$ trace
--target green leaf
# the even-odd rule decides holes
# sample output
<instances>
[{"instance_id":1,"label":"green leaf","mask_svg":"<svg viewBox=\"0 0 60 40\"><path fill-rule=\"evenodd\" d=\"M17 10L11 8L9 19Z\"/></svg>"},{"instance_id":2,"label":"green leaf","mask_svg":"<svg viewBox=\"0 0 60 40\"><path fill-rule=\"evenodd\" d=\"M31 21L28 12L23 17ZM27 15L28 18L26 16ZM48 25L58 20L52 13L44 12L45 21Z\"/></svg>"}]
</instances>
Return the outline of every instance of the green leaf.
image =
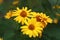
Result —
<instances>
[{"instance_id":1,"label":"green leaf","mask_svg":"<svg viewBox=\"0 0 60 40\"><path fill-rule=\"evenodd\" d=\"M60 31L59 33L60 29L59 25L60 23L56 24L51 24L47 26L44 30L43 35L44 37L44 35L51 39L55 39L60 40Z\"/></svg>"},{"instance_id":2,"label":"green leaf","mask_svg":"<svg viewBox=\"0 0 60 40\"><path fill-rule=\"evenodd\" d=\"M15 33L13 31L9 30L4 32L4 37L3 35L4 40L8 40L12 38L13 37Z\"/></svg>"}]
</instances>

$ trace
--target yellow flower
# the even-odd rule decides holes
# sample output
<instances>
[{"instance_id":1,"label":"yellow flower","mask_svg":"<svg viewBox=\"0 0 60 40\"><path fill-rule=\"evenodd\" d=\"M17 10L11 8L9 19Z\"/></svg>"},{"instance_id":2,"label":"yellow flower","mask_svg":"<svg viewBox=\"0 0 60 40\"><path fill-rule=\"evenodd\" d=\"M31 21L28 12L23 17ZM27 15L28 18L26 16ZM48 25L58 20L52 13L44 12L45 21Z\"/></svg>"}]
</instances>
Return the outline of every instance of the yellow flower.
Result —
<instances>
[{"instance_id":1,"label":"yellow flower","mask_svg":"<svg viewBox=\"0 0 60 40\"><path fill-rule=\"evenodd\" d=\"M4 0L0 0L0 4L2 4Z\"/></svg>"},{"instance_id":2,"label":"yellow flower","mask_svg":"<svg viewBox=\"0 0 60 40\"><path fill-rule=\"evenodd\" d=\"M46 14L41 13L31 12L32 17L36 19L37 22L41 22L42 24L43 29L47 24L48 23L52 23L52 19L48 16L46 16Z\"/></svg>"},{"instance_id":3,"label":"yellow flower","mask_svg":"<svg viewBox=\"0 0 60 40\"><path fill-rule=\"evenodd\" d=\"M56 16L60 17L60 14L58 13L56 13Z\"/></svg>"},{"instance_id":4,"label":"yellow flower","mask_svg":"<svg viewBox=\"0 0 60 40\"><path fill-rule=\"evenodd\" d=\"M60 8L60 5L56 5L52 7L54 8L57 9L55 8Z\"/></svg>"},{"instance_id":5,"label":"yellow flower","mask_svg":"<svg viewBox=\"0 0 60 40\"><path fill-rule=\"evenodd\" d=\"M40 17L41 16L43 21L45 21L49 23L52 23L52 19L48 16L46 14L40 13Z\"/></svg>"},{"instance_id":6,"label":"yellow flower","mask_svg":"<svg viewBox=\"0 0 60 40\"><path fill-rule=\"evenodd\" d=\"M4 17L7 19L10 19L12 16L12 11L9 11L9 13L8 11Z\"/></svg>"},{"instance_id":7,"label":"yellow flower","mask_svg":"<svg viewBox=\"0 0 60 40\"><path fill-rule=\"evenodd\" d=\"M32 18L33 19L28 20L28 22L26 22L26 25L19 27L21 28L21 32L23 32L23 34L29 35L30 39L32 37L36 38L34 37L38 37L39 33L42 33L43 29L41 26L42 25L38 22L36 22L36 20Z\"/></svg>"},{"instance_id":8,"label":"yellow flower","mask_svg":"<svg viewBox=\"0 0 60 40\"><path fill-rule=\"evenodd\" d=\"M58 23L58 19L56 18L55 17L53 21L56 25Z\"/></svg>"},{"instance_id":9,"label":"yellow flower","mask_svg":"<svg viewBox=\"0 0 60 40\"><path fill-rule=\"evenodd\" d=\"M0 40L3 40L3 38L0 38Z\"/></svg>"},{"instance_id":10,"label":"yellow flower","mask_svg":"<svg viewBox=\"0 0 60 40\"><path fill-rule=\"evenodd\" d=\"M19 2L19 0L14 0L12 4L15 5L17 5Z\"/></svg>"},{"instance_id":11,"label":"yellow flower","mask_svg":"<svg viewBox=\"0 0 60 40\"><path fill-rule=\"evenodd\" d=\"M30 15L31 9L27 10L27 7L24 8L24 7L21 9L20 10L17 6L17 10L14 11L12 15L12 16L16 16L17 17L13 19L19 23L21 22L22 24L22 26L25 22L26 21L30 18L28 18Z\"/></svg>"}]
</instances>

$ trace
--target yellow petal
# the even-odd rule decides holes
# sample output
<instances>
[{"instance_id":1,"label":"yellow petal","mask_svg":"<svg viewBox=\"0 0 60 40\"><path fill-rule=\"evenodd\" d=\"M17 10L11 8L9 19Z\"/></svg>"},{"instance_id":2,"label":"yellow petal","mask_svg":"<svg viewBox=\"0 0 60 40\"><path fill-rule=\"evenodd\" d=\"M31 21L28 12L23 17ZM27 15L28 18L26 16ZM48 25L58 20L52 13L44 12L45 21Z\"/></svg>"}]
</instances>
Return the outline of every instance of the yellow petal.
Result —
<instances>
[{"instance_id":1,"label":"yellow petal","mask_svg":"<svg viewBox=\"0 0 60 40\"><path fill-rule=\"evenodd\" d=\"M27 7L25 7L25 10L27 10Z\"/></svg>"},{"instance_id":2,"label":"yellow petal","mask_svg":"<svg viewBox=\"0 0 60 40\"><path fill-rule=\"evenodd\" d=\"M37 36L38 36L38 34L34 29L33 33Z\"/></svg>"},{"instance_id":3,"label":"yellow petal","mask_svg":"<svg viewBox=\"0 0 60 40\"><path fill-rule=\"evenodd\" d=\"M31 30L29 33L29 34L30 39L33 35L33 32Z\"/></svg>"},{"instance_id":4,"label":"yellow petal","mask_svg":"<svg viewBox=\"0 0 60 40\"><path fill-rule=\"evenodd\" d=\"M19 28L29 28L26 26L22 26Z\"/></svg>"}]
</instances>

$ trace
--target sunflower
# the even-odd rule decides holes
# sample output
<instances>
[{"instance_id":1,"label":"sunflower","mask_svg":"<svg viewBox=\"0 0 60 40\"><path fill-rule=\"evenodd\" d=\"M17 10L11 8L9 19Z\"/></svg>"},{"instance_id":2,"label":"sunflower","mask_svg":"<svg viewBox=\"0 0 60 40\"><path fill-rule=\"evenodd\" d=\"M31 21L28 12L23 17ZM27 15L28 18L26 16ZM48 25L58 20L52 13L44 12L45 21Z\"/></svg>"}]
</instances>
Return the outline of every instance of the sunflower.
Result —
<instances>
[{"instance_id":1,"label":"sunflower","mask_svg":"<svg viewBox=\"0 0 60 40\"><path fill-rule=\"evenodd\" d=\"M27 7L24 8L24 7L21 9L20 10L17 6L17 10L14 10L13 14L11 15L16 17L13 19L19 23L21 22L22 24L22 26L25 22L26 21L30 18L28 18L30 15L31 9L27 10Z\"/></svg>"},{"instance_id":2,"label":"sunflower","mask_svg":"<svg viewBox=\"0 0 60 40\"><path fill-rule=\"evenodd\" d=\"M29 19L27 23L26 21L26 25L19 27L21 28L21 32L23 32L23 34L29 35L30 39L32 37L36 38L34 37L38 37L39 33L42 33L43 29L41 26L42 25L38 22L36 22L36 20L32 18L30 20Z\"/></svg>"},{"instance_id":3,"label":"sunflower","mask_svg":"<svg viewBox=\"0 0 60 40\"><path fill-rule=\"evenodd\" d=\"M46 14L41 13L31 12L32 17L35 18L37 22L41 22L42 24L43 29L44 28L44 26L45 28L48 23L52 23L52 19L48 16L46 16Z\"/></svg>"},{"instance_id":4,"label":"sunflower","mask_svg":"<svg viewBox=\"0 0 60 40\"><path fill-rule=\"evenodd\" d=\"M7 19L10 19L12 16L12 11L10 9L9 13L8 11L4 17Z\"/></svg>"}]
</instances>

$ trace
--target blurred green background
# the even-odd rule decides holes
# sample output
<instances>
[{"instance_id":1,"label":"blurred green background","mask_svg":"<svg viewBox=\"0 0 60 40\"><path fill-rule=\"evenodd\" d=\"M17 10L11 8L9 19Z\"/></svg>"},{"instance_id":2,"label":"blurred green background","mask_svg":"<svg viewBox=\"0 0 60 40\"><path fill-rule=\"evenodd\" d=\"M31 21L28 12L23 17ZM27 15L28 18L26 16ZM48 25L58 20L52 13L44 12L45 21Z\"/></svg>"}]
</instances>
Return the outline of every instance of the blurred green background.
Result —
<instances>
[{"instance_id":1,"label":"blurred green background","mask_svg":"<svg viewBox=\"0 0 60 40\"><path fill-rule=\"evenodd\" d=\"M3 38L3 40L60 40L60 0L3 0L3 2L2 3L0 3L0 38ZM17 22L13 21L12 19L5 19L4 16L10 10L16 9L16 7L22 8L22 7L28 7L29 9L32 9L32 11L36 11L36 12L43 12L46 13L46 15L49 15L52 19L55 20L52 24L48 24L46 28L44 28L43 34L41 38L38 37L38 38L30 38L28 36L24 35L20 32L20 24L17 23ZM14 2L16 2L17 1L17 3L14 4ZM56 22L56 21L58 21ZM56 20L55 19L56 19Z\"/></svg>"}]
</instances>

